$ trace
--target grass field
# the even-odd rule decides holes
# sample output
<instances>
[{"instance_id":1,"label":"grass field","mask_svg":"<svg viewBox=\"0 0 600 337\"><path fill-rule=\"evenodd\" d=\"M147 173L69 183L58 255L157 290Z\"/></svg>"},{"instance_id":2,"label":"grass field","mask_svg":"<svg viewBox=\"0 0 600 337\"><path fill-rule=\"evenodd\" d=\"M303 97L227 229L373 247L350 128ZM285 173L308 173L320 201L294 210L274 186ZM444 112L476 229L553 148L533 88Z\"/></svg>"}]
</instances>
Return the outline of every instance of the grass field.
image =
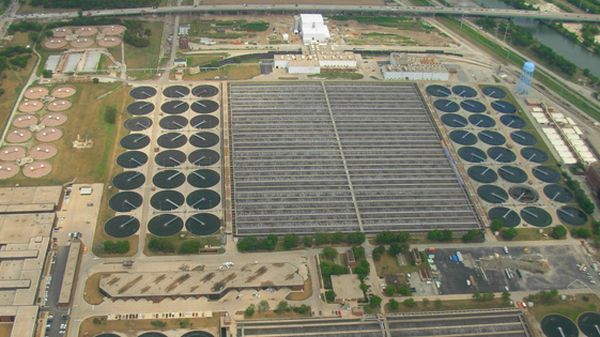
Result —
<instances>
[{"instance_id":1,"label":"grass field","mask_svg":"<svg viewBox=\"0 0 600 337\"><path fill-rule=\"evenodd\" d=\"M401 303L398 311L391 311L388 304L385 311L390 312L411 312L436 311L458 310L475 309L487 309L494 308L513 307L506 303L501 299L498 298L491 301L456 300L450 300L438 302L430 300L428 304L424 306L423 302L417 302L415 307L408 307Z\"/></svg>"},{"instance_id":2,"label":"grass field","mask_svg":"<svg viewBox=\"0 0 600 337\"><path fill-rule=\"evenodd\" d=\"M309 78L319 78L331 80L333 79L354 80L359 80L363 78L364 77L363 75L359 73L349 72L322 72L324 73L308 75Z\"/></svg>"},{"instance_id":3,"label":"grass field","mask_svg":"<svg viewBox=\"0 0 600 337\"><path fill-rule=\"evenodd\" d=\"M381 277L391 274L397 274L402 272L401 267L398 263L397 259L385 252L379 260L374 262L377 274Z\"/></svg>"},{"instance_id":4,"label":"grass field","mask_svg":"<svg viewBox=\"0 0 600 337\"><path fill-rule=\"evenodd\" d=\"M219 78L217 79L240 80L247 80L260 75L260 69L258 64L239 64L235 65L228 65L224 66L217 70L213 70L199 73L192 75L186 73L183 77L187 80L209 80Z\"/></svg>"},{"instance_id":5,"label":"grass field","mask_svg":"<svg viewBox=\"0 0 600 337\"><path fill-rule=\"evenodd\" d=\"M593 294L580 294L573 297L568 297L566 301L560 300L555 304L550 304L536 305L529 310L539 322L545 315L556 313L561 314L568 317L574 321L576 321L578 316L582 313L587 311L596 312L600 309L600 298Z\"/></svg>"},{"instance_id":6,"label":"grass field","mask_svg":"<svg viewBox=\"0 0 600 337\"><path fill-rule=\"evenodd\" d=\"M151 33L149 46L144 48L139 48L126 44L125 45L125 60L128 69L141 69L156 68L158 65L160 55L160 49L163 27L163 22L155 22L143 21L144 28L150 29ZM120 61L120 57L116 57L119 53L115 51L115 57Z\"/></svg>"},{"instance_id":7,"label":"grass field","mask_svg":"<svg viewBox=\"0 0 600 337\"><path fill-rule=\"evenodd\" d=\"M184 55L188 63L188 67L193 67L198 66L202 67L209 66L214 66L219 61L228 57L229 53L211 53L209 54L204 54Z\"/></svg>"}]
</instances>

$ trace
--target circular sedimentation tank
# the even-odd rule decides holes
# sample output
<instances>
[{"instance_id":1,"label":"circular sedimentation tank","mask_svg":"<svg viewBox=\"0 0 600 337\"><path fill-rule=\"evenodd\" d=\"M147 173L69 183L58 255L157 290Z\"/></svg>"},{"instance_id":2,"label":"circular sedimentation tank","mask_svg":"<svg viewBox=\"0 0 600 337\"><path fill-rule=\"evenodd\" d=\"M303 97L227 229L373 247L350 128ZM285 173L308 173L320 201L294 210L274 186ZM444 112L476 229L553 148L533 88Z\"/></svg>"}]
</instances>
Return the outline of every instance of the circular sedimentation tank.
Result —
<instances>
[{"instance_id":1,"label":"circular sedimentation tank","mask_svg":"<svg viewBox=\"0 0 600 337\"><path fill-rule=\"evenodd\" d=\"M558 184L549 184L544 187L544 193L550 200L562 203L567 203L573 199L573 194L570 190L565 187Z\"/></svg>"},{"instance_id":2,"label":"circular sedimentation tank","mask_svg":"<svg viewBox=\"0 0 600 337\"><path fill-rule=\"evenodd\" d=\"M475 163L479 163L484 162L487 158L487 156L484 151L481 150L475 147L472 147L468 146L466 147L461 147L458 151L459 156L464 160L470 162Z\"/></svg>"},{"instance_id":3,"label":"circular sedimentation tank","mask_svg":"<svg viewBox=\"0 0 600 337\"><path fill-rule=\"evenodd\" d=\"M487 150L487 152L488 156L493 160L497 162L504 163L508 163L513 162L516 160L516 156L512 151L507 148L503 147L492 147Z\"/></svg>"},{"instance_id":4,"label":"circular sedimentation tank","mask_svg":"<svg viewBox=\"0 0 600 337\"><path fill-rule=\"evenodd\" d=\"M533 203L539 200L539 194L533 189L527 186L523 185L516 186L511 186L508 191L508 192L512 199L522 203Z\"/></svg>"},{"instance_id":5,"label":"circular sedimentation tank","mask_svg":"<svg viewBox=\"0 0 600 337\"><path fill-rule=\"evenodd\" d=\"M153 179L153 183L156 187L164 189L173 189L178 187L182 185L186 180L185 175L182 171L168 169L167 170L163 170L154 175Z\"/></svg>"},{"instance_id":6,"label":"circular sedimentation tank","mask_svg":"<svg viewBox=\"0 0 600 337\"><path fill-rule=\"evenodd\" d=\"M166 335L160 332L145 332L138 336L139 337L167 337Z\"/></svg>"},{"instance_id":7,"label":"circular sedimentation tank","mask_svg":"<svg viewBox=\"0 0 600 337\"><path fill-rule=\"evenodd\" d=\"M489 145L495 145L493 146L503 145L506 141L505 137L501 134L498 132L489 130L485 130L478 133L478 138L483 142Z\"/></svg>"},{"instance_id":8,"label":"circular sedimentation tank","mask_svg":"<svg viewBox=\"0 0 600 337\"><path fill-rule=\"evenodd\" d=\"M477 193L479 197L489 203L496 204L505 203L508 199L508 194L505 190L498 186L494 185L484 185L477 188Z\"/></svg>"},{"instance_id":9,"label":"circular sedimentation tank","mask_svg":"<svg viewBox=\"0 0 600 337\"><path fill-rule=\"evenodd\" d=\"M187 231L195 235L209 235L213 234L218 231L221 225L220 219L216 216L212 214L204 213L198 213L193 215L188 218L185 224Z\"/></svg>"},{"instance_id":10,"label":"circular sedimentation tank","mask_svg":"<svg viewBox=\"0 0 600 337\"><path fill-rule=\"evenodd\" d=\"M450 127L455 127L453 128L460 127L464 127L468 125L468 124L467 120L463 117L457 114L453 114L449 113L450 114L446 114L442 115L441 119L444 124Z\"/></svg>"},{"instance_id":11,"label":"circular sedimentation tank","mask_svg":"<svg viewBox=\"0 0 600 337\"><path fill-rule=\"evenodd\" d=\"M526 121L521 118L517 116L508 114L510 115L504 115L500 117L501 122L506 126L515 129L521 129L525 127L526 125Z\"/></svg>"},{"instance_id":12,"label":"circular sedimentation tank","mask_svg":"<svg viewBox=\"0 0 600 337\"><path fill-rule=\"evenodd\" d=\"M492 183L496 181L498 177L496 173L492 168L484 166L476 165L478 166L473 166L468 169L468 174L470 178L478 182L483 183Z\"/></svg>"},{"instance_id":13,"label":"circular sedimentation tank","mask_svg":"<svg viewBox=\"0 0 600 337\"><path fill-rule=\"evenodd\" d=\"M488 215L491 220L499 219L503 221L505 227L516 227L521 223L521 219L519 215L512 209L504 207L496 207L488 210Z\"/></svg>"},{"instance_id":14,"label":"circular sedimentation tank","mask_svg":"<svg viewBox=\"0 0 600 337\"><path fill-rule=\"evenodd\" d=\"M600 313L596 312L587 312L580 315L577 321L579 328L585 336L590 337L600 337Z\"/></svg>"},{"instance_id":15,"label":"circular sedimentation tank","mask_svg":"<svg viewBox=\"0 0 600 337\"><path fill-rule=\"evenodd\" d=\"M506 96L506 92L501 88L494 86L487 86L482 89L483 94L487 96L496 99L501 99L505 97Z\"/></svg>"},{"instance_id":16,"label":"circular sedimentation tank","mask_svg":"<svg viewBox=\"0 0 600 337\"><path fill-rule=\"evenodd\" d=\"M556 210L557 215L562 222L574 226L581 226L587 223L588 217L581 209L574 207L568 206L564 206Z\"/></svg>"},{"instance_id":17,"label":"circular sedimentation tank","mask_svg":"<svg viewBox=\"0 0 600 337\"><path fill-rule=\"evenodd\" d=\"M473 145L478 142L477 141L477 137L475 135L468 131L462 130L457 130L450 132L449 137L456 143L462 145Z\"/></svg>"},{"instance_id":18,"label":"circular sedimentation tank","mask_svg":"<svg viewBox=\"0 0 600 337\"><path fill-rule=\"evenodd\" d=\"M193 117L190 122L191 126L197 129L208 129L213 128L219 125L219 119L213 116L209 115L199 115L194 117Z\"/></svg>"},{"instance_id":19,"label":"circular sedimentation tank","mask_svg":"<svg viewBox=\"0 0 600 337\"><path fill-rule=\"evenodd\" d=\"M515 166L510 166L506 165L499 168L498 173L504 180L513 183L523 183L528 180L528 176L526 172L520 168Z\"/></svg>"},{"instance_id":20,"label":"circular sedimentation tank","mask_svg":"<svg viewBox=\"0 0 600 337\"><path fill-rule=\"evenodd\" d=\"M520 150L521 154L526 160L527 160L531 162L538 163L543 163L547 161L548 160L548 156L545 152L534 147L526 147Z\"/></svg>"},{"instance_id":21,"label":"circular sedimentation tank","mask_svg":"<svg viewBox=\"0 0 600 337\"><path fill-rule=\"evenodd\" d=\"M469 122L474 126L482 128L488 128L493 127L497 124L496 123L493 118L490 117L482 114L473 114L468 117Z\"/></svg>"},{"instance_id":22,"label":"circular sedimentation tank","mask_svg":"<svg viewBox=\"0 0 600 337\"><path fill-rule=\"evenodd\" d=\"M526 207L521 210L520 213L521 218L526 222L536 227L545 227L549 226L552 222L552 218L550 214L542 208L530 206L531 207Z\"/></svg>"},{"instance_id":23,"label":"circular sedimentation tank","mask_svg":"<svg viewBox=\"0 0 600 337\"><path fill-rule=\"evenodd\" d=\"M181 129L187 126L188 124L188 119L182 116L166 116L159 121L159 126L164 129L169 130L176 130Z\"/></svg>"},{"instance_id":24,"label":"circular sedimentation tank","mask_svg":"<svg viewBox=\"0 0 600 337\"><path fill-rule=\"evenodd\" d=\"M491 107L495 110L500 113L508 114L512 114L516 113L517 109L513 104L506 101L498 100L491 103Z\"/></svg>"},{"instance_id":25,"label":"circular sedimentation tank","mask_svg":"<svg viewBox=\"0 0 600 337\"><path fill-rule=\"evenodd\" d=\"M546 315L542 320L540 324L543 332L547 337L578 337L579 333L577 327L573 321L563 315L555 314L550 315Z\"/></svg>"},{"instance_id":26,"label":"circular sedimentation tank","mask_svg":"<svg viewBox=\"0 0 600 337\"><path fill-rule=\"evenodd\" d=\"M206 148L211 147L219 143L219 138L216 134L208 132L198 132L193 134L192 134L189 139L190 144L191 144L196 147L202 148Z\"/></svg>"},{"instance_id":27,"label":"circular sedimentation tank","mask_svg":"<svg viewBox=\"0 0 600 337\"><path fill-rule=\"evenodd\" d=\"M176 132L171 132L162 135L158 137L157 142L158 145L164 148L171 149L179 148L187 143L187 138L184 134Z\"/></svg>"},{"instance_id":28,"label":"circular sedimentation tank","mask_svg":"<svg viewBox=\"0 0 600 337\"><path fill-rule=\"evenodd\" d=\"M138 208L141 206L143 200L141 195L135 192L127 191L123 192L119 192L112 196L110 200L109 199L109 204L110 208L117 212L129 212Z\"/></svg>"},{"instance_id":29,"label":"circular sedimentation tank","mask_svg":"<svg viewBox=\"0 0 600 337\"><path fill-rule=\"evenodd\" d=\"M142 186L145 182L145 177L143 173L135 171L126 171L121 173L120 173L113 177L112 182L113 186L121 190L130 190L138 188Z\"/></svg>"},{"instance_id":30,"label":"circular sedimentation tank","mask_svg":"<svg viewBox=\"0 0 600 337\"><path fill-rule=\"evenodd\" d=\"M532 134L525 131L519 130L517 131L513 131L510 135L511 139L517 143L524 146L532 146L536 144L537 144L537 139Z\"/></svg>"},{"instance_id":31,"label":"circular sedimentation tank","mask_svg":"<svg viewBox=\"0 0 600 337\"><path fill-rule=\"evenodd\" d=\"M191 106L192 111L196 112L197 113L211 113L219 109L219 104L216 102L209 100L198 100L200 101L195 101Z\"/></svg>"},{"instance_id":32,"label":"circular sedimentation tank","mask_svg":"<svg viewBox=\"0 0 600 337\"><path fill-rule=\"evenodd\" d=\"M151 113L155 108L154 104L149 102L139 101L141 102L135 102L130 104L127 108L127 112L133 115L145 115Z\"/></svg>"},{"instance_id":33,"label":"circular sedimentation tank","mask_svg":"<svg viewBox=\"0 0 600 337\"><path fill-rule=\"evenodd\" d=\"M148 136L143 134L131 134L126 136L121 139L120 144L123 148L130 150L138 150L143 148L147 146L150 142L150 140Z\"/></svg>"},{"instance_id":34,"label":"circular sedimentation tank","mask_svg":"<svg viewBox=\"0 0 600 337\"><path fill-rule=\"evenodd\" d=\"M119 335L111 333L102 333L95 336L96 337L120 337Z\"/></svg>"},{"instance_id":35,"label":"circular sedimentation tank","mask_svg":"<svg viewBox=\"0 0 600 337\"><path fill-rule=\"evenodd\" d=\"M426 89L427 94L437 97L447 97L451 95L452 91L448 88L444 86L438 85L428 85Z\"/></svg>"},{"instance_id":36,"label":"circular sedimentation tank","mask_svg":"<svg viewBox=\"0 0 600 337\"><path fill-rule=\"evenodd\" d=\"M149 86L142 86L134 88L130 92L130 96L137 100L146 99L153 97L157 94L157 90L153 87Z\"/></svg>"},{"instance_id":37,"label":"circular sedimentation tank","mask_svg":"<svg viewBox=\"0 0 600 337\"><path fill-rule=\"evenodd\" d=\"M121 238L128 237L134 234L139 230L140 224L139 220L133 216L127 215L118 215L108 220L105 224L104 229L106 233L110 236L117 238Z\"/></svg>"},{"instance_id":38,"label":"circular sedimentation tank","mask_svg":"<svg viewBox=\"0 0 600 337\"><path fill-rule=\"evenodd\" d=\"M169 114L181 114L188 110L189 108L189 104L183 101L177 100L173 100L175 101L170 101L166 102L161 105L161 109L164 113Z\"/></svg>"},{"instance_id":39,"label":"circular sedimentation tank","mask_svg":"<svg viewBox=\"0 0 600 337\"><path fill-rule=\"evenodd\" d=\"M188 183L194 187L199 188L208 188L213 186L217 184L220 180L220 175L216 172L212 170L208 169L199 169L194 171L193 171L188 175L187 179Z\"/></svg>"},{"instance_id":40,"label":"circular sedimentation tank","mask_svg":"<svg viewBox=\"0 0 600 337\"><path fill-rule=\"evenodd\" d=\"M152 195L150 203L154 209L161 211L172 211L182 206L185 200L183 194L177 191L173 190L162 190Z\"/></svg>"},{"instance_id":41,"label":"circular sedimentation tank","mask_svg":"<svg viewBox=\"0 0 600 337\"><path fill-rule=\"evenodd\" d=\"M208 149L202 149L200 150L196 150L190 153L188 159L191 164L198 166L208 166L212 165L216 163L220 160L220 154L215 151Z\"/></svg>"},{"instance_id":42,"label":"circular sedimentation tank","mask_svg":"<svg viewBox=\"0 0 600 337\"><path fill-rule=\"evenodd\" d=\"M160 166L167 167L176 167L182 165L186 160L186 156L184 152L177 150L166 150L158 153L155 157L155 163Z\"/></svg>"},{"instance_id":43,"label":"circular sedimentation tank","mask_svg":"<svg viewBox=\"0 0 600 337\"><path fill-rule=\"evenodd\" d=\"M199 189L201 190L196 190L188 195L186 199L188 206L197 210L205 210L213 208L219 205L221 199L219 194L211 190L205 190Z\"/></svg>"},{"instance_id":44,"label":"circular sedimentation tank","mask_svg":"<svg viewBox=\"0 0 600 337\"><path fill-rule=\"evenodd\" d=\"M541 165L533 168L532 171L533 175L539 180L548 183L556 183L560 181L561 177L560 173L551 167Z\"/></svg>"},{"instance_id":45,"label":"circular sedimentation tank","mask_svg":"<svg viewBox=\"0 0 600 337\"><path fill-rule=\"evenodd\" d=\"M171 214L162 214L153 217L148 223L148 230L153 234L160 237L165 237L174 235L180 232L183 227L183 220L179 217L175 215Z\"/></svg>"},{"instance_id":46,"label":"circular sedimentation tank","mask_svg":"<svg viewBox=\"0 0 600 337\"><path fill-rule=\"evenodd\" d=\"M217 87L210 85L201 85L194 87L192 90L192 95L196 96L197 97L203 97L201 98L207 97L211 97L216 95L219 93L219 89Z\"/></svg>"},{"instance_id":47,"label":"circular sedimentation tank","mask_svg":"<svg viewBox=\"0 0 600 337\"><path fill-rule=\"evenodd\" d=\"M453 113L458 111L459 110L459 106L457 103L447 99L439 99L434 102L434 104L435 108L441 111L448 113Z\"/></svg>"},{"instance_id":48,"label":"circular sedimentation tank","mask_svg":"<svg viewBox=\"0 0 600 337\"><path fill-rule=\"evenodd\" d=\"M164 89L163 91L163 95L170 98L181 98L186 96L190 94L190 89L187 87L179 85L173 85L175 86L170 86Z\"/></svg>"},{"instance_id":49,"label":"circular sedimentation tank","mask_svg":"<svg viewBox=\"0 0 600 337\"><path fill-rule=\"evenodd\" d=\"M183 335L182 337L214 337L213 335L207 332L203 331L192 331Z\"/></svg>"},{"instance_id":50,"label":"circular sedimentation tank","mask_svg":"<svg viewBox=\"0 0 600 337\"><path fill-rule=\"evenodd\" d=\"M452 92L456 95L465 98L469 98L476 97L477 95L477 91L473 88L469 86L463 85L457 85L452 87Z\"/></svg>"},{"instance_id":51,"label":"circular sedimentation tank","mask_svg":"<svg viewBox=\"0 0 600 337\"><path fill-rule=\"evenodd\" d=\"M145 164L148 160L148 156L144 152L138 151L127 151L117 156L117 164L124 168L130 169L139 167Z\"/></svg>"},{"instance_id":52,"label":"circular sedimentation tank","mask_svg":"<svg viewBox=\"0 0 600 337\"><path fill-rule=\"evenodd\" d=\"M142 131L152 126L152 121L150 118L146 117L134 117L136 118L131 118L126 120L124 123L125 128L131 131Z\"/></svg>"},{"instance_id":53,"label":"circular sedimentation tank","mask_svg":"<svg viewBox=\"0 0 600 337\"><path fill-rule=\"evenodd\" d=\"M484 104L478 101L474 100L465 100L460 103L461 108L471 113L482 113L486 111L486 108Z\"/></svg>"}]
</instances>

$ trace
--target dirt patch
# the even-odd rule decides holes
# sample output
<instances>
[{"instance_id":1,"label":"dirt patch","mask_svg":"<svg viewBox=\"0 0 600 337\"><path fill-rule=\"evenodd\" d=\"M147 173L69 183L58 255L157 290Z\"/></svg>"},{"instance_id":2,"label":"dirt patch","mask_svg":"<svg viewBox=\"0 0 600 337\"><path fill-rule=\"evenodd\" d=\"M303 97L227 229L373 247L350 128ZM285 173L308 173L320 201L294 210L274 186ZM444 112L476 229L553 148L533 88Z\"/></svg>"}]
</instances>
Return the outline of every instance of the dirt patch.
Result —
<instances>
[{"instance_id":1,"label":"dirt patch","mask_svg":"<svg viewBox=\"0 0 600 337\"><path fill-rule=\"evenodd\" d=\"M310 276L304 281L303 291L295 292L291 292L286 296L286 300L293 301L302 301L307 299L311 297L313 292L312 288L312 284Z\"/></svg>"},{"instance_id":2,"label":"dirt patch","mask_svg":"<svg viewBox=\"0 0 600 337\"><path fill-rule=\"evenodd\" d=\"M100 304L104 301L105 297L100 293L99 284L100 279L105 275L110 275L114 273L97 273L92 275L86 280L85 285L83 297L86 302L92 305L96 305Z\"/></svg>"}]
</instances>

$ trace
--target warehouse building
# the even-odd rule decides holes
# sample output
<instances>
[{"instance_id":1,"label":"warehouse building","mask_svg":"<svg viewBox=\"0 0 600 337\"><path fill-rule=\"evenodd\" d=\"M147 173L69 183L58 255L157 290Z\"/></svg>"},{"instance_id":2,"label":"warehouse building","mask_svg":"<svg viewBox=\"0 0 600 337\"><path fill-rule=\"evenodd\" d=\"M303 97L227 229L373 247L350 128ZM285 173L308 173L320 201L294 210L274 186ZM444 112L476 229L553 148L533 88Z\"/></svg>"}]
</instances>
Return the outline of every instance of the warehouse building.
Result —
<instances>
[{"instance_id":1,"label":"warehouse building","mask_svg":"<svg viewBox=\"0 0 600 337\"><path fill-rule=\"evenodd\" d=\"M323 71L354 71L357 69L360 56L361 55L346 51L338 51L328 46L311 45L303 48L301 55L295 54L279 54L274 56L274 65L276 69L287 69L288 73L293 74L317 74Z\"/></svg>"},{"instance_id":2,"label":"warehouse building","mask_svg":"<svg viewBox=\"0 0 600 337\"><path fill-rule=\"evenodd\" d=\"M449 77L449 70L435 58L430 56L424 57L419 57L411 56L405 53L390 53L389 64L382 65L382 71L384 79L389 80L431 81L448 81Z\"/></svg>"},{"instance_id":3,"label":"warehouse building","mask_svg":"<svg viewBox=\"0 0 600 337\"><path fill-rule=\"evenodd\" d=\"M301 31L304 45L305 44L325 43L330 37L329 29L325 24L322 15L318 14L300 14Z\"/></svg>"}]
</instances>

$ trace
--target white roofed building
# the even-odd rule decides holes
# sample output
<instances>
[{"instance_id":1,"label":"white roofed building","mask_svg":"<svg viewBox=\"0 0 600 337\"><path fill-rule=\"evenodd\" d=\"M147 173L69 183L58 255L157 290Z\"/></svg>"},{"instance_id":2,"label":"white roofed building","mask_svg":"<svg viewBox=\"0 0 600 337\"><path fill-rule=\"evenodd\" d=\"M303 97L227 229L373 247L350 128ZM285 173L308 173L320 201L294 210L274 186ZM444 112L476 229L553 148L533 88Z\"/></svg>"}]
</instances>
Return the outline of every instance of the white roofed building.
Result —
<instances>
[{"instance_id":1,"label":"white roofed building","mask_svg":"<svg viewBox=\"0 0 600 337\"><path fill-rule=\"evenodd\" d=\"M301 30L302 35L304 44L325 43L330 37L330 33L328 28L325 24L322 15L318 14L300 14Z\"/></svg>"}]
</instances>

